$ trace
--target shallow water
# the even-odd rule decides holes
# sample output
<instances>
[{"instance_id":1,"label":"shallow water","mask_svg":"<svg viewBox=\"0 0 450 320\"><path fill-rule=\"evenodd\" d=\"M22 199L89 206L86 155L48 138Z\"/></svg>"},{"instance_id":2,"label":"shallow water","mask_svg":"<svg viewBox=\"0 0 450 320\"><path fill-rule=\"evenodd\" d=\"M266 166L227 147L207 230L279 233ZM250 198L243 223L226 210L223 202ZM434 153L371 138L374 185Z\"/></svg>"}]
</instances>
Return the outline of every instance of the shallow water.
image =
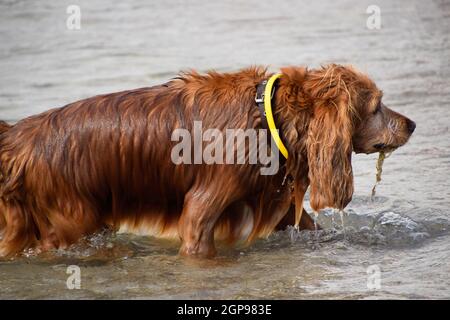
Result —
<instances>
[{"instance_id":1,"label":"shallow water","mask_svg":"<svg viewBox=\"0 0 450 320\"><path fill-rule=\"evenodd\" d=\"M283 65L298 64L314 67L326 62L351 63L370 74L384 92L384 103L415 120L417 128L410 142L385 161L381 183L377 188L377 196L371 202L370 195L375 178L376 155L354 155L355 195L344 218L345 234L338 215L333 219L331 211L322 212L318 219L324 231L296 233L293 229L278 233L247 248L220 249L219 257L211 261L190 261L177 256L177 244L143 237L103 233L90 237L68 250L0 262L0 298L294 298L450 298L450 131L450 40L450 3L446 1L376 1L381 10L382 27L379 31L366 28L366 9L371 1L323 1L316 3L291 0L276 4L272 1L160 1L125 1L112 6L104 0L77 1L81 8L82 18L81 30L71 31L66 28L66 7L74 1L26 1L0 0L0 119L14 122L23 117L93 95L160 83L175 75L179 70L193 68L203 71L211 68L227 71L254 64L270 64L273 70ZM78 265L81 270L81 290L69 290L66 285L68 265ZM373 280L371 270L380 270L380 286L368 288Z\"/></svg>"}]
</instances>

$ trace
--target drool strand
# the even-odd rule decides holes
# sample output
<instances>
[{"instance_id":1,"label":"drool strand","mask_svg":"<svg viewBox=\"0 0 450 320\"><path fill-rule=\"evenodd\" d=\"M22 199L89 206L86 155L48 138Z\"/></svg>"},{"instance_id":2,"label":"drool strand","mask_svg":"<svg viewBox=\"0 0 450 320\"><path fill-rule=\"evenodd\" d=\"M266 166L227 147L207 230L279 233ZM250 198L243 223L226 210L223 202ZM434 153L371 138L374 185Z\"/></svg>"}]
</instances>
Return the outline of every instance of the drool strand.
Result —
<instances>
[{"instance_id":1,"label":"drool strand","mask_svg":"<svg viewBox=\"0 0 450 320\"><path fill-rule=\"evenodd\" d=\"M372 189L371 198L372 202L373 201L376 193L376 188L379 183L381 180L382 168L384 161L386 157L385 153L382 151L380 151L376 166L377 173L376 174L376 181Z\"/></svg>"}]
</instances>

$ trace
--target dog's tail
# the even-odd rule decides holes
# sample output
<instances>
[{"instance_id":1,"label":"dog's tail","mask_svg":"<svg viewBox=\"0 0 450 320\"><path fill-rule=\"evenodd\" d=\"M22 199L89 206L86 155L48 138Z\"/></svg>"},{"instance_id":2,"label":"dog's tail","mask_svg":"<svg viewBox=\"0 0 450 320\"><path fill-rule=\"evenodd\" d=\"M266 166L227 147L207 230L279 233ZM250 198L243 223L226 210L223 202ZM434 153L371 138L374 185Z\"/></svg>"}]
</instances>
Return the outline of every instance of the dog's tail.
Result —
<instances>
[{"instance_id":1,"label":"dog's tail","mask_svg":"<svg viewBox=\"0 0 450 320\"><path fill-rule=\"evenodd\" d=\"M2 238L3 230L6 224L5 218L2 212L0 212L0 239ZM1 135L9 129L11 127L5 122L0 120L0 138L1 140ZM1 169L0 171L0 183L3 179Z\"/></svg>"},{"instance_id":2,"label":"dog's tail","mask_svg":"<svg viewBox=\"0 0 450 320\"><path fill-rule=\"evenodd\" d=\"M11 128L11 125L10 125L4 121L0 120L0 145L1 147L2 134L7 131ZM4 217L2 212L0 212L0 240L1 238L3 229L4 229L6 223L5 221L5 217ZM1 162L0 164L0 183L2 182L3 178L1 168Z\"/></svg>"},{"instance_id":3,"label":"dog's tail","mask_svg":"<svg viewBox=\"0 0 450 320\"><path fill-rule=\"evenodd\" d=\"M13 127L4 121L0 120L0 135L2 134L11 128L11 127Z\"/></svg>"},{"instance_id":4,"label":"dog's tail","mask_svg":"<svg viewBox=\"0 0 450 320\"><path fill-rule=\"evenodd\" d=\"M2 136L5 132L9 130L12 126L7 123L4 121L0 120L0 148L1 148ZM1 163L0 164L0 183L2 182L2 178ZM1 216L0 218L0 230L1 228ZM1 149L0 150L1 152Z\"/></svg>"},{"instance_id":5,"label":"dog's tail","mask_svg":"<svg viewBox=\"0 0 450 320\"><path fill-rule=\"evenodd\" d=\"M26 214L20 204L13 203L8 203L9 209L7 209L7 205L3 196L5 191L7 177L5 175L5 166L8 166L7 160L5 163L4 151L2 153L2 148L4 147L5 133L13 127L4 121L0 120L0 258L10 257L26 248L33 240L32 235L27 229L32 228L31 219ZM14 221L9 229L7 225L7 214L10 215L9 220Z\"/></svg>"},{"instance_id":6,"label":"dog's tail","mask_svg":"<svg viewBox=\"0 0 450 320\"><path fill-rule=\"evenodd\" d=\"M3 137L2 137L5 132L9 130L12 126L7 123L4 121L0 120L0 152L1 150ZM2 178L1 163L0 161L0 184L2 180ZM0 160L1 162L1 157L0 156Z\"/></svg>"}]
</instances>

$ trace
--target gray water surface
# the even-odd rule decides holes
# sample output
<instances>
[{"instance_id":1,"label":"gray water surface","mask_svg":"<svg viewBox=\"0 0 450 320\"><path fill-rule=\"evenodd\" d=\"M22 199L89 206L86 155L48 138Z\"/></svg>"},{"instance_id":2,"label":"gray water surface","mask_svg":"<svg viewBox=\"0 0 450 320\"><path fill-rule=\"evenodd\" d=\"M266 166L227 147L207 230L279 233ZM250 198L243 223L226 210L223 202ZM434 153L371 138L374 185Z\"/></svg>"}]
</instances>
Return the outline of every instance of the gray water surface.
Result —
<instances>
[{"instance_id":1,"label":"gray water surface","mask_svg":"<svg viewBox=\"0 0 450 320\"><path fill-rule=\"evenodd\" d=\"M195 262L177 257L178 244L144 237L100 233L75 245L71 249L0 262L0 298L169 298L357 298L450 298L450 41L450 1L320 1L173 1L132 1L112 2L102 0L60 1L26 1L0 0L0 119L13 122L30 115L93 95L158 84L187 69L229 71L256 64L270 65L270 70L292 64L314 67L326 62L350 63L369 74L384 92L384 103L416 121L417 128L410 142L386 159L381 183L377 189L377 197L372 201L369 196L375 179L376 155L354 155L355 195L344 218L345 234L342 229L340 217L327 210L320 215L319 222L326 228L317 235L310 232L279 232L246 248L220 249L219 257L211 261ZM71 4L80 5L82 16L80 30L68 30L66 26L66 7ZM366 27L366 8L373 3L381 8L382 29L373 31ZM69 290L66 285L68 265L78 265L81 270L81 290ZM378 289L368 289L374 267L380 270L381 283Z\"/></svg>"}]
</instances>

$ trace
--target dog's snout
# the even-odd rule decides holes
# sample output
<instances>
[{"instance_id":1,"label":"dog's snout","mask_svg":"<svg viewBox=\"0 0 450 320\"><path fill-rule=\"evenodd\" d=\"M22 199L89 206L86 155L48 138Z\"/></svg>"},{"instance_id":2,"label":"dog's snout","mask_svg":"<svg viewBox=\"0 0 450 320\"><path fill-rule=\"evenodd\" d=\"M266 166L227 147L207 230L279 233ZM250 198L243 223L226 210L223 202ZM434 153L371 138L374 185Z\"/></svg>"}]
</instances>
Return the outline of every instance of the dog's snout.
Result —
<instances>
[{"instance_id":1,"label":"dog's snout","mask_svg":"<svg viewBox=\"0 0 450 320\"><path fill-rule=\"evenodd\" d=\"M416 127L416 123L413 121L408 119L407 122L407 127L410 134L412 134L414 131Z\"/></svg>"}]
</instances>

